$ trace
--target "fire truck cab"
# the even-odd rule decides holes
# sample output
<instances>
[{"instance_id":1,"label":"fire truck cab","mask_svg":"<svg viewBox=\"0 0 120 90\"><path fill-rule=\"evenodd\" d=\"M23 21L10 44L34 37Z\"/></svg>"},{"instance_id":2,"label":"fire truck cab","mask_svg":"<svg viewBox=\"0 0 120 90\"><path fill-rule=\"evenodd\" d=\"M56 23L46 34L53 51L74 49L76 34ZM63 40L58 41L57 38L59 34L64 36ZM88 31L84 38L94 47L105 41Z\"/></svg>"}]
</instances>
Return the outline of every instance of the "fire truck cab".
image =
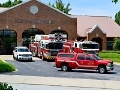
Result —
<instances>
[{"instance_id":1,"label":"fire truck cab","mask_svg":"<svg viewBox=\"0 0 120 90\"><path fill-rule=\"evenodd\" d=\"M79 42L81 41L75 41L73 45L74 51L74 52L79 53L86 53L97 54L98 56L99 48L99 44L97 42L89 41L85 41Z\"/></svg>"},{"instance_id":2,"label":"fire truck cab","mask_svg":"<svg viewBox=\"0 0 120 90\"><path fill-rule=\"evenodd\" d=\"M97 42L89 41L69 41L65 43L64 48L65 50L63 51L67 52L71 52L82 53L86 53L97 54L98 56L99 48L99 44Z\"/></svg>"},{"instance_id":3,"label":"fire truck cab","mask_svg":"<svg viewBox=\"0 0 120 90\"><path fill-rule=\"evenodd\" d=\"M58 53L58 52L62 52L63 50L63 45L67 40L67 35L66 34L56 33L55 34L43 35L35 35L35 42L32 44L30 46L31 49L30 49L33 54L33 56L37 56L41 58L43 60L48 60L55 59L55 58Z\"/></svg>"}]
</instances>

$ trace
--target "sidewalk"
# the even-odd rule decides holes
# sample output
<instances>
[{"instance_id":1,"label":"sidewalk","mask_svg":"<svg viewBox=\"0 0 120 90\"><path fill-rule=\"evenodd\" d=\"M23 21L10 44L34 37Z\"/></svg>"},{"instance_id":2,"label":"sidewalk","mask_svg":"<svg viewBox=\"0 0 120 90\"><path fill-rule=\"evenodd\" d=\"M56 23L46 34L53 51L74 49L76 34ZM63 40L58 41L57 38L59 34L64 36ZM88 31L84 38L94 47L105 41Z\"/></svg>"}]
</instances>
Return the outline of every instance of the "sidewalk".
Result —
<instances>
[{"instance_id":1,"label":"sidewalk","mask_svg":"<svg viewBox=\"0 0 120 90\"><path fill-rule=\"evenodd\" d=\"M120 90L120 81L116 81L104 80L98 80L86 79L82 79L66 78L62 78L50 77L46 77L32 76L28 76L12 75L0 75L0 82L5 82L13 84L26 84L37 85L41 85L56 86L61 86L72 87L87 88L97 88L101 89L116 90Z\"/></svg>"}]
</instances>

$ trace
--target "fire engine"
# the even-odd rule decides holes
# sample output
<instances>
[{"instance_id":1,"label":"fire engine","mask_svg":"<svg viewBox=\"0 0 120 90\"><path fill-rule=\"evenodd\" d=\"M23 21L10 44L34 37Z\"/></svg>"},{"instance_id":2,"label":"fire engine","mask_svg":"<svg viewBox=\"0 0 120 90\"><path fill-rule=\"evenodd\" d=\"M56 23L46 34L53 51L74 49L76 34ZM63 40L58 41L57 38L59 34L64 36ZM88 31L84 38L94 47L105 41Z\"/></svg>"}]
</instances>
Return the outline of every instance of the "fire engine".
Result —
<instances>
[{"instance_id":1,"label":"fire engine","mask_svg":"<svg viewBox=\"0 0 120 90\"><path fill-rule=\"evenodd\" d=\"M62 52L63 50L63 45L66 41L67 43L67 35L66 34L56 33L55 34L43 35L35 35L35 37L34 42L29 45L29 48L33 55L33 56L37 56L41 58L43 60L50 60L55 58L55 56L59 53L57 52Z\"/></svg>"},{"instance_id":2,"label":"fire engine","mask_svg":"<svg viewBox=\"0 0 120 90\"><path fill-rule=\"evenodd\" d=\"M99 50L99 44L97 42L89 41L67 41L64 45L64 52L70 52L68 53L72 52L81 53L86 53L97 54L98 56Z\"/></svg>"}]
</instances>

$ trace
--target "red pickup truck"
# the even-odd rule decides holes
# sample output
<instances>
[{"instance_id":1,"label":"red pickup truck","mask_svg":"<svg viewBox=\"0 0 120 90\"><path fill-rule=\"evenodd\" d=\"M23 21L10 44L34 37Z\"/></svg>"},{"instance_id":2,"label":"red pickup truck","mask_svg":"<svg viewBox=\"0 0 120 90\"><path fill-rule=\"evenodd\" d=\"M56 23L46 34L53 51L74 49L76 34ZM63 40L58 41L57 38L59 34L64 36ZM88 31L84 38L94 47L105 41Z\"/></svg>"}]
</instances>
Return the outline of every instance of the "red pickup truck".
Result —
<instances>
[{"instance_id":1,"label":"red pickup truck","mask_svg":"<svg viewBox=\"0 0 120 90\"><path fill-rule=\"evenodd\" d=\"M106 71L110 71L114 69L113 61L109 60L104 60L100 59L100 57L95 54L91 54L79 53L58 53L58 54L55 59L55 64L57 68L61 68L61 70L66 71L74 69L85 69L96 70L100 73L102 74L108 72Z\"/></svg>"}]
</instances>

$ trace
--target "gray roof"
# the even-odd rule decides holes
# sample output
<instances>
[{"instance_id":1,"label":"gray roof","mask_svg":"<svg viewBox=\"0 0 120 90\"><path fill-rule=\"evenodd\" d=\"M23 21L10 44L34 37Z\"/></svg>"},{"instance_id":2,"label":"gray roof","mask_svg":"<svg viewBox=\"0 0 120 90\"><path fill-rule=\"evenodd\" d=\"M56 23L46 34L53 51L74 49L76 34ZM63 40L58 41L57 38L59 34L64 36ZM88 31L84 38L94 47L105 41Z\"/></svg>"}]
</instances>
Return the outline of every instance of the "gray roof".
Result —
<instances>
[{"instance_id":1,"label":"gray roof","mask_svg":"<svg viewBox=\"0 0 120 90\"><path fill-rule=\"evenodd\" d=\"M85 37L86 36L88 32L92 32L93 31L95 27L99 27L103 33L106 33L106 36L109 37L120 37L120 27L111 17L107 16L78 16L77 19L77 34L80 36Z\"/></svg>"}]
</instances>

